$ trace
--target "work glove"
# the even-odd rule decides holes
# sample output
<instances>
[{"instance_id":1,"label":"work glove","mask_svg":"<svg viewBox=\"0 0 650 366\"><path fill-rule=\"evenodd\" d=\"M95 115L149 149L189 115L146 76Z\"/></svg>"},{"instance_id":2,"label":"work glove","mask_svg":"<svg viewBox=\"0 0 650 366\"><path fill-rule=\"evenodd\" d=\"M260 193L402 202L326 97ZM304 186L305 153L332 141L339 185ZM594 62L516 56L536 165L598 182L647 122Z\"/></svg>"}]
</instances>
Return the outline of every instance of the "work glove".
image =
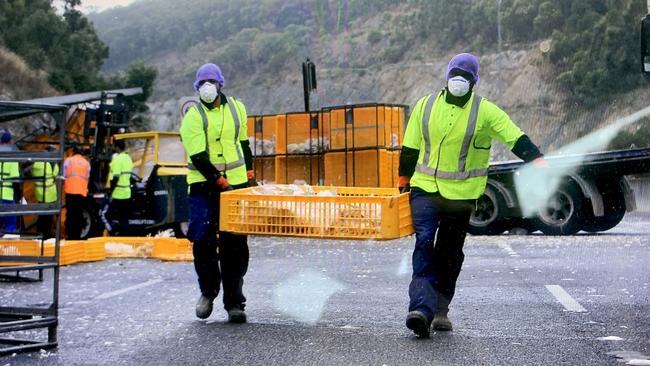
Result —
<instances>
[{"instance_id":1,"label":"work glove","mask_svg":"<svg viewBox=\"0 0 650 366\"><path fill-rule=\"evenodd\" d=\"M399 176L398 183L398 188L400 193L406 193L410 191L410 186L409 181L410 183L410 177L404 176Z\"/></svg>"},{"instance_id":2,"label":"work glove","mask_svg":"<svg viewBox=\"0 0 650 366\"><path fill-rule=\"evenodd\" d=\"M229 191L233 189L229 184L227 180L224 176L218 176L220 177L216 180L216 184L218 188L222 191Z\"/></svg>"},{"instance_id":3,"label":"work glove","mask_svg":"<svg viewBox=\"0 0 650 366\"><path fill-rule=\"evenodd\" d=\"M248 172L247 170L248 186L249 187L254 187L259 185L256 180L255 177L254 172L253 170L249 170Z\"/></svg>"}]
</instances>

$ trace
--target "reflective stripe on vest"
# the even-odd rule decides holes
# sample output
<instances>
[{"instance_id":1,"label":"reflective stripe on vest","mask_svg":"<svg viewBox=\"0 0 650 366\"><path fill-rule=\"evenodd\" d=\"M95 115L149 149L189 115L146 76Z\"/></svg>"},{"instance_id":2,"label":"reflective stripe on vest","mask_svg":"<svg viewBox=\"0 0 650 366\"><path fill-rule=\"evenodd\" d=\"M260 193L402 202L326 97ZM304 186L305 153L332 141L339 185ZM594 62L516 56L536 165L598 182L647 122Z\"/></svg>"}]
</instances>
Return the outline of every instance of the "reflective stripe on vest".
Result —
<instances>
[{"instance_id":1,"label":"reflective stripe on vest","mask_svg":"<svg viewBox=\"0 0 650 366\"><path fill-rule=\"evenodd\" d=\"M246 164L240 148L234 147L237 153L238 159L237 161L230 163L223 163L213 164L214 167L221 172L224 172L229 169L234 169ZM235 103L233 97L226 103L233 117L236 133L235 138L236 142L239 138L240 130L240 122L238 114L234 104ZM198 101L195 106L198 110L202 118L205 140L206 151L209 158L208 129L208 117ZM197 170L191 162L188 162L188 169L193 170Z\"/></svg>"},{"instance_id":2,"label":"reflective stripe on vest","mask_svg":"<svg viewBox=\"0 0 650 366\"><path fill-rule=\"evenodd\" d=\"M478 95L475 95L470 111L467 127L459 156L458 165L458 172L443 171L429 167L431 146L429 127L429 121L431 113L435 100L442 96L442 93L435 97L432 94L428 99L422 121L422 132L425 143L425 151L422 163L416 165L416 170L421 173L438 178L454 180L464 180L476 177L487 176L488 168L475 169L466 171L465 169L471 142L473 138L477 121L479 107L482 97Z\"/></svg>"}]
</instances>

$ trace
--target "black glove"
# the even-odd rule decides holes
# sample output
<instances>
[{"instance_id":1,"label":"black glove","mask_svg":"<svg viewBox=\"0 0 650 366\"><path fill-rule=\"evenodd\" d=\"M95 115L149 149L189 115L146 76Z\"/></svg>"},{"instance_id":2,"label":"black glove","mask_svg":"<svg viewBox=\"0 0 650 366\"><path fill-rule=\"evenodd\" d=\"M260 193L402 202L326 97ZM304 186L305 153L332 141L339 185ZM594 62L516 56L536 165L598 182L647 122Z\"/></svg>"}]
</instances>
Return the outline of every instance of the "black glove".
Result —
<instances>
[{"instance_id":1,"label":"black glove","mask_svg":"<svg viewBox=\"0 0 650 366\"><path fill-rule=\"evenodd\" d=\"M259 185L256 179L254 178L250 179L248 179L248 187L252 187L259 186Z\"/></svg>"},{"instance_id":2,"label":"black glove","mask_svg":"<svg viewBox=\"0 0 650 366\"><path fill-rule=\"evenodd\" d=\"M399 192L401 193L405 193L410 192L410 184L408 183L404 186L399 188Z\"/></svg>"}]
</instances>

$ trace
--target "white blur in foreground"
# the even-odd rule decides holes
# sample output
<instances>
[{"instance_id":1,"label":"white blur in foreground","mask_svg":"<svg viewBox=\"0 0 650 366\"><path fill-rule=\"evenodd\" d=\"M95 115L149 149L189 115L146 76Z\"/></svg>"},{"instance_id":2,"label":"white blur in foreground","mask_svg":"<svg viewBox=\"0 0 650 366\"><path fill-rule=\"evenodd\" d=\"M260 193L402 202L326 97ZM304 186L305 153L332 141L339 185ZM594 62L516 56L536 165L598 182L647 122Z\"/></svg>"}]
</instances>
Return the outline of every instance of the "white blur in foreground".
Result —
<instances>
[{"instance_id":1,"label":"white blur in foreground","mask_svg":"<svg viewBox=\"0 0 650 366\"><path fill-rule=\"evenodd\" d=\"M562 177L571 174L582 164L584 157L580 155L593 152L602 151L617 134L623 128L645 117L650 115L650 106L620 119L609 126L591 133L561 148L556 152L548 155L561 156L575 158L569 165L564 162L560 166L551 159L547 159L549 167L539 168L530 163L523 165L514 175L515 187L524 218L534 216L538 210L545 206L552 195L558 188Z\"/></svg>"},{"instance_id":2,"label":"white blur in foreground","mask_svg":"<svg viewBox=\"0 0 650 366\"><path fill-rule=\"evenodd\" d=\"M290 278L276 286L273 293L273 304L275 308L284 314L289 316L299 321L309 324L315 324L320 318L328 299L335 293L345 288L344 285L320 273L310 270L293 275Z\"/></svg>"}]
</instances>

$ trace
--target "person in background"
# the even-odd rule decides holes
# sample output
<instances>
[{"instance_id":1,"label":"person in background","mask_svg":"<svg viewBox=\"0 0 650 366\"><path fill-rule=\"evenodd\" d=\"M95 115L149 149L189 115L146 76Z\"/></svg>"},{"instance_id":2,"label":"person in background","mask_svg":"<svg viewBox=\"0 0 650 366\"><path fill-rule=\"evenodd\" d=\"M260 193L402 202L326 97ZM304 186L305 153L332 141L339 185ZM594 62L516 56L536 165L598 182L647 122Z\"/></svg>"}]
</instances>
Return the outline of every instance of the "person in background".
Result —
<instances>
[{"instance_id":1,"label":"person in background","mask_svg":"<svg viewBox=\"0 0 650 366\"><path fill-rule=\"evenodd\" d=\"M495 139L503 143L516 155L525 161L544 166L545 162L539 150L505 112L488 100L476 94L473 90L479 79L479 61L473 54L463 53L453 56L448 65L446 75L447 86L443 90L423 97L417 102L409 119L400 156L398 186L401 192L410 191L410 203L416 238L412 259L413 272L409 290L410 303L405 325L420 337L428 337L432 323L434 330L452 331L452 324L448 317L449 306L453 298L464 258L463 247L471 213L479 197L483 194L486 184L491 142Z\"/></svg>"},{"instance_id":2,"label":"person in background","mask_svg":"<svg viewBox=\"0 0 650 366\"><path fill-rule=\"evenodd\" d=\"M33 164L31 173L32 177L37 179L34 182L35 191L34 191L36 199L38 203L53 203L57 201L57 190L55 182L55 179L59 173L59 165L43 161L38 161ZM53 237L52 232L53 215L39 215L37 221L37 231L42 234L44 240ZM48 145L44 150L50 152L55 150L54 146Z\"/></svg>"},{"instance_id":3,"label":"person in background","mask_svg":"<svg viewBox=\"0 0 650 366\"><path fill-rule=\"evenodd\" d=\"M243 280L248 267L249 251L246 236L219 231L219 200L221 192L247 187L250 182L254 182L252 155L249 145L246 122L247 116L244 104L232 97L228 97L222 92L225 82L220 68L216 64L209 63L201 66L197 71L194 83L194 88L200 96L200 102L188 110L183 119L180 129L181 138L187 154L191 160L187 177L189 189L189 208L190 212L188 238L193 244L194 263L201 294L196 305L196 316L201 319L208 318L212 312L213 302L223 284L223 301L229 322L238 323L246 322L245 304L246 299L243 293Z\"/></svg>"},{"instance_id":4,"label":"person in background","mask_svg":"<svg viewBox=\"0 0 650 366\"><path fill-rule=\"evenodd\" d=\"M18 162L0 162L0 199L2 205L8 205L18 203L21 196L20 183L11 181L20 178L20 168ZM18 151L12 141L12 136L10 132L6 130L0 133L0 152L7 152ZM0 229L4 232L17 232L17 216L0 216Z\"/></svg>"},{"instance_id":5,"label":"person in background","mask_svg":"<svg viewBox=\"0 0 650 366\"><path fill-rule=\"evenodd\" d=\"M115 153L110 163L110 175L112 178L110 183L109 194L110 199L109 208L111 221L118 221L118 227L114 228L108 228L112 235L127 236L129 232L128 220L130 209L129 204L131 197L131 175L133 168L133 163L131 157L126 151L126 146L124 140L116 140L114 143L114 149Z\"/></svg>"},{"instance_id":6,"label":"person in background","mask_svg":"<svg viewBox=\"0 0 650 366\"><path fill-rule=\"evenodd\" d=\"M66 207L66 220L65 224L67 233L67 239L72 240L81 240L82 225L84 221L83 212L86 205L86 199L88 191L88 183L90 175L90 164L81 154L82 150L77 144L73 148L73 155L65 159L63 168L64 178L64 188Z\"/></svg>"}]
</instances>

